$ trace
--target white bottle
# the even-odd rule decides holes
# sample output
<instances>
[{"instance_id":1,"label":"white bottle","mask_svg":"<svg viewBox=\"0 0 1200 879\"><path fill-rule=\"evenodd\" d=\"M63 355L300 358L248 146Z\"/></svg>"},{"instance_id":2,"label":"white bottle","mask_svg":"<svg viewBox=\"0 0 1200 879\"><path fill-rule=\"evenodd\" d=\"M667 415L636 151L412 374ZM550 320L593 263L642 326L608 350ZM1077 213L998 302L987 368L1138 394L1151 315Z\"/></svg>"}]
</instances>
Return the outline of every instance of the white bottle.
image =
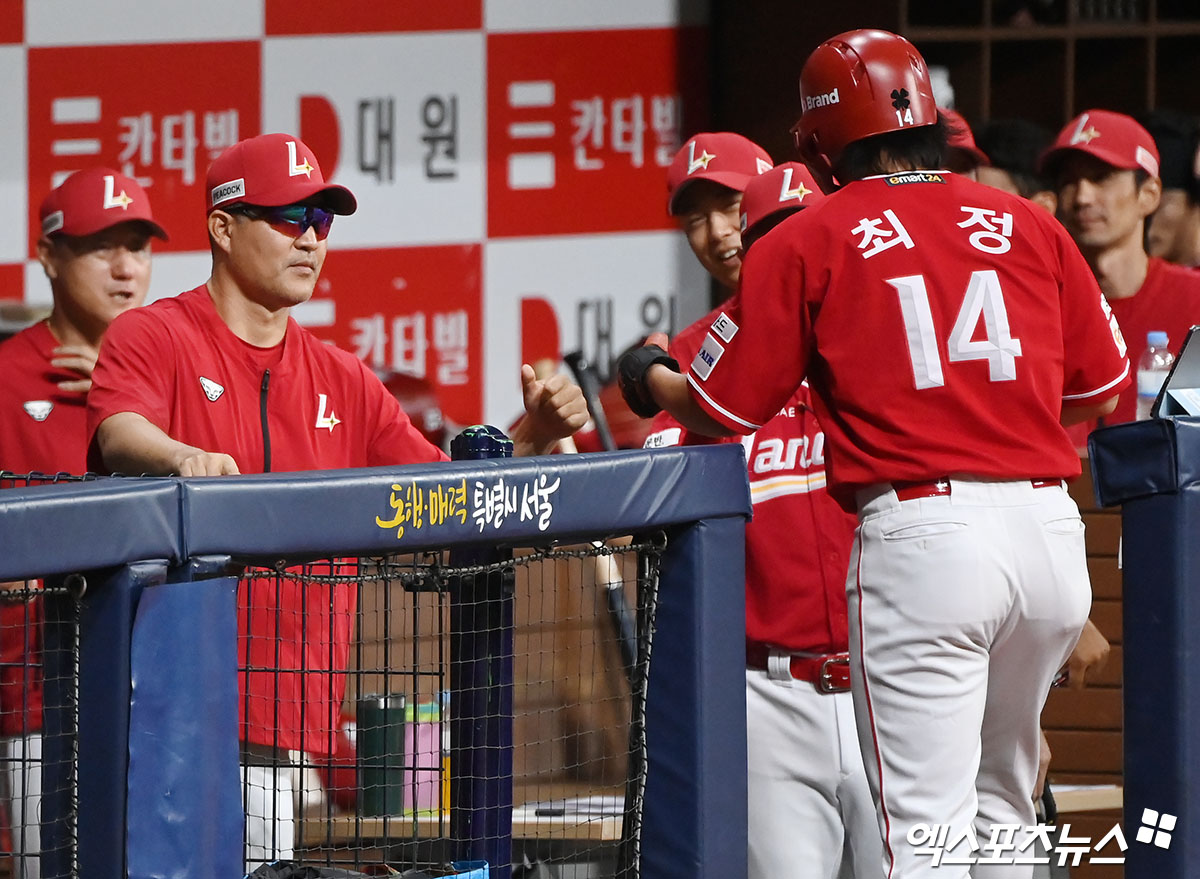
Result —
<instances>
[{"instance_id":1,"label":"white bottle","mask_svg":"<svg viewBox=\"0 0 1200 879\"><path fill-rule=\"evenodd\" d=\"M1173 365L1174 357L1168 349L1168 334L1162 331L1152 331L1147 334L1147 347L1138 363L1137 374L1137 420L1150 419L1150 410Z\"/></svg>"}]
</instances>

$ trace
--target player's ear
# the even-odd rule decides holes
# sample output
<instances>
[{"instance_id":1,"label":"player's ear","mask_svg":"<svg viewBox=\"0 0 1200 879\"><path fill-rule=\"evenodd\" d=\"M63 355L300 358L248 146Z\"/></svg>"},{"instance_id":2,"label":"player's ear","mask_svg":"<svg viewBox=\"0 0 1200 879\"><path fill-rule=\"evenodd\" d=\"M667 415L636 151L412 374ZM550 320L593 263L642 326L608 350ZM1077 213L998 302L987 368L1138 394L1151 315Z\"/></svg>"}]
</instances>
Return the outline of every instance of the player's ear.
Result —
<instances>
[{"instance_id":1,"label":"player's ear","mask_svg":"<svg viewBox=\"0 0 1200 879\"><path fill-rule=\"evenodd\" d=\"M1147 217L1156 211L1160 203L1162 191L1162 185L1160 177L1149 177L1139 186L1137 195L1140 212L1143 218Z\"/></svg>"},{"instance_id":2,"label":"player's ear","mask_svg":"<svg viewBox=\"0 0 1200 879\"><path fill-rule=\"evenodd\" d=\"M225 252L230 251L230 242L232 234L232 229L235 222L234 216L224 211L218 209L212 211L207 217L207 225L210 239L212 246Z\"/></svg>"},{"instance_id":3,"label":"player's ear","mask_svg":"<svg viewBox=\"0 0 1200 879\"><path fill-rule=\"evenodd\" d=\"M1043 207L1052 215L1056 215L1058 204L1058 197L1056 192L1052 190L1040 190L1030 195L1030 201Z\"/></svg>"},{"instance_id":4,"label":"player's ear","mask_svg":"<svg viewBox=\"0 0 1200 879\"><path fill-rule=\"evenodd\" d=\"M41 264L47 278L52 281L57 278L58 266L55 244L47 236L41 236L38 240L36 246L38 260Z\"/></svg>"}]
</instances>

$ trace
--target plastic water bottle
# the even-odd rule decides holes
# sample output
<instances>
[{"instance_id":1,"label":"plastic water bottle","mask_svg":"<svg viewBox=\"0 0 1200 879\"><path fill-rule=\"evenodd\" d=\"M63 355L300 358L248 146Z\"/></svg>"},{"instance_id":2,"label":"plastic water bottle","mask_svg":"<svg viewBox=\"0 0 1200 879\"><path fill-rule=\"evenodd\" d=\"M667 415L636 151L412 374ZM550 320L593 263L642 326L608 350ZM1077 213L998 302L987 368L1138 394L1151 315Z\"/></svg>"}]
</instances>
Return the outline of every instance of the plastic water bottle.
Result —
<instances>
[{"instance_id":1,"label":"plastic water bottle","mask_svg":"<svg viewBox=\"0 0 1200 879\"><path fill-rule=\"evenodd\" d=\"M1138 364L1137 373L1137 420L1150 419L1151 408L1173 365L1174 357L1168 349L1168 334L1163 331L1152 331L1147 334L1147 346Z\"/></svg>"}]
</instances>

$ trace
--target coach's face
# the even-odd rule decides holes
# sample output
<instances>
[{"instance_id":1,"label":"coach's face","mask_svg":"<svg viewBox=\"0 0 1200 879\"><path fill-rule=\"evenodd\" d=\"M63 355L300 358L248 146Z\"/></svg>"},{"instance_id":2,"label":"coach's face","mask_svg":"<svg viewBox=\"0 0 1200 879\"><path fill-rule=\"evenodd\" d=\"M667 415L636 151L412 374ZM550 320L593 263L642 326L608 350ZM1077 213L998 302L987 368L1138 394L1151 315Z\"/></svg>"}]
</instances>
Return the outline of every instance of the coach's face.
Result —
<instances>
[{"instance_id":1,"label":"coach's face","mask_svg":"<svg viewBox=\"0 0 1200 879\"><path fill-rule=\"evenodd\" d=\"M259 217L234 211L232 215L228 233L229 268L244 295L270 310L298 305L309 300L313 294L327 251L326 241L317 237L316 231L311 225L297 236L294 230Z\"/></svg>"},{"instance_id":2,"label":"coach's face","mask_svg":"<svg viewBox=\"0 0 1200 879\"><path fill-rule=\"evenodd\" d=\"M1140 247L1144 219L1158 207L1162 187L1157 178L1150 178L1138 184L1134 171L1115 167L1093 156L1078 152L1064 158L1056 176L1059 199L1058 216L1081 249L1103 250L1132 244L1135 240Z\"/></svg>"}]
</instances>

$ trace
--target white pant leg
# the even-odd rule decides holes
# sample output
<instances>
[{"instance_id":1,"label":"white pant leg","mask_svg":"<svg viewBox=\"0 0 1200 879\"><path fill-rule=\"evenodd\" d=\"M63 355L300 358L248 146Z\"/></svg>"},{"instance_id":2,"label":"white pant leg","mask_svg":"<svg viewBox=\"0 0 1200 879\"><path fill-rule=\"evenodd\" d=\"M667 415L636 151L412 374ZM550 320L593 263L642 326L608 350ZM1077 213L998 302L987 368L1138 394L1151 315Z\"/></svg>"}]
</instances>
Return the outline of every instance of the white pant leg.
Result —
<instances>
[{"instance_id":1,"label":"white pant leg","mask_svg":"<svg viewBox=\"0 0 1200 879\"><path fill-rule=\"evenodd\" d=\"M294 804L294 767L284 764L272 766L243 764L241 768L245 814L245 856L247 873L262 864L293 857L295 833Z\"/></svg>"},{"instance_id":2,"label":"white pant leg","mask_svg":"<svg viewBox=\"0 0 1200 879\"><path fill-rule=\"evenodd\" d=\"M42 776L42 735L36 734L6 738L3 744L4 768L13 843L14 879L40 879L40 835Z\"/></svg>"},{"instance_id":3,"label":"white pant leg","mask_svg":"<svg viewBox=\"0 0 1200 879\"><path fill-rule=\"evenodd\" d=\"M878 831L855 736L850 694L821 694L810 683L771 680L765 671L747 669L748 805L748 876L752 879L770 879L801 875L818 879L858 875L844 871L855 861L878 865L881 856Z\"/></svg>"},{"instance_id":4,"label":"white pant leg","mask_svg":"<svg viewBox=\"0 0 1200 879\"><path fill-rule=\"evenodd\" d=\"M1018 613L992 644L987 704L981 733L982 759L977 784L979 807L977 830L980 844L985 846L993 827L1016 824L1025 827L1035 822L1031 792L1035 783L1039 752L1039 718L1055 672L1067 661L1089 612L1091 597L1082 523L1076 506L1065 490L1046 488L1033 492L1039 503L1037 517L1028 517L1010 527L1028 529L1018 540L1023 548L1017 600ZM975 879L1024 879L1032 875L1029 866L979 864L972 874Z\"/></svg>"},{"instance_id":5,"label":"white pant leg","mask_svg":"<svg viewBox=\"0 0 1200 879\"><path fill-rule=\"evenodd\" d=\"M1020 788L1028 801L1036 766L1036 721L1048 684L1060 660L1067 655L1087 612L1086 567L1081 591L1076 570L1083 563L1082 546L1047 550L1043 520L1061 513L1070 502L1062 488L1034 489L1030 483L972 483L954 481L952 496L900 502L889 492L863 506L848 585L860 741L886 838L884 868L894 878L962 879L990 868L971 869L972 852L962 844L946 854L960 857L965 863L934 865L935 857L910 844L908 833L921 826L948 825L951 840L1005 812L991 805L997 796L1014 810ZM1029 876L1030 867L1008 867L1005 876ZM1022 693L1016 698L1001 697L1001 691Z\"/></svg>"}]
</instances>

